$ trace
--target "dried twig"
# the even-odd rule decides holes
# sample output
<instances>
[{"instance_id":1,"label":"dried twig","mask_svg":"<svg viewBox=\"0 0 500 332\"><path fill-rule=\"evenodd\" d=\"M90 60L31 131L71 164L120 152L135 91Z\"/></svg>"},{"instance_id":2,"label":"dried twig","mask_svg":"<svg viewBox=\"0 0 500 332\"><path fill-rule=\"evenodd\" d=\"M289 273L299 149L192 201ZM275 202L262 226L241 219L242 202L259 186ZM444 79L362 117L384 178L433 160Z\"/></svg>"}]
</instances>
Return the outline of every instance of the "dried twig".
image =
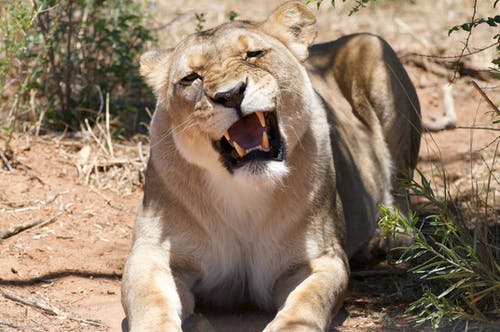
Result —
<instances>
[{"instance_id":1,"label":"dried twig","mask_svg":"<svg viewBox=\"0 0 500 332\"><path fill-rule=\"evenodd\" d=\"M443 55L445 56L437 55L425 54L413 52L409 53L407 53L400 56L400 60L404 62L404 59L408 57L421 57L426 58L444 60L457 59L461 56L459 55ZM471 56L482 52L493 47L495 47L500 44L500 42L494 42L486 46L466 53L462 55L462 58L469 57Z\"/></svg>"},{"instance_id":2,"label":"dried twig","mask_svg":"<svg viewBox=\"0 0 500 332\"><path fill-rule=\"evenodd\" d=\"M142 166L144 169L147 167L147 164L144 158L142 146L142 142L138 142L137 147L138 151L138 155Z\"/></svg>"},{"instance_id":3,"label":"dried twig","mask_svg":"<svg viewBox=\"0 0 500 332\"><path fill-rule=\"evenodd\" d=\"M194 10L189 10L184 12L178 13L180 12L176 13L176 17L175 17L168 22L159 26L155 27L153 27L149 30L153 31L157 31L162 30L169 28L175 23L181 19L185 20L189 20L196 11Z\"/></svg>"},{"instance_id":4,"label":"dried twig","mask_svg":"<svg viewBox=\"0 0 500 332\"><path fill-rule=\"evenodd\" d=\"M112 200L107 197L103 194L97 190L91 187L89 189L103 199L106 203L107 204L111 207L118 210L123 210L123 208L118 206L115 206L112 201Z\"/></svg>"},{"instance_id":5,"label":"dried twig","mask_svg":"<svg viewBox=\"0 0 500 332\"><path fill-rule=\"evenodd\" d=\"M69 193L65 191L63 192L57 193L51 197L46 200L40 200L38 199L26 201L9 201L5 200L5 198L0 196L0 208L8 208L12 209L8 212L17 212L34 209L38 209L43 205L47 205L55 201L60 195Z\"/></svg>"},{"instance_id":6,"label":"dried twig","mask_svg":"<svg viewBox=\"0 0 500 332\"><path fill-rule=\"evenodd\" d=\"M486 82L491 76L490 71L473 66L470 62L462 61L465 59L461 58L460 62L448 60L453 57L445 57L422 55L413 53L400 56L400 60L405 64L409 64L441 77L444 77L450 80L450 70L457 71L462 76L469 76ZM452 58L458 58L458 56Z\"/></svg>"},{"instance_id":7,"label":"dried twig","mask_svg":"<svg viewBox=\"0 0 500 332\"><path fill-rule=\"evenodd\" d=\"M0 321L0 326L5 326L19 330L24 331L26 330L26 327L18 325L19 324L9 323L11 322Z\"/></svg>"},{"instance_id":8,"label":"dried twig","mask_svg":"<svg viewBox=\"0 0 500 332\"><path fill-rule=\"evenodd\" d=\"M118 166L131 165L139 163L139 159L112 159L108 160L95 160L93 164L93 166L101 168L106 167Z\"/></svg>"},{"instance_id":9,"label":"dried twig","mask_svg":"<svg viewBox=\"0 0 500 332\"><path fill-rule=\"evenodd\" d=\"M0 157L7 168L11 173L14 173L15 171L7 158L3 152L3 151L0 150Z\"/></svg>"},{"instance_id":10,"label":"dried twig","mask_svg":"<svg viewBox=\"0 0 500 332\"><path fill-rule=\"evenodd\" d=\"M6 289L0 289L0 291L4 297L13 301L17 302L40 309L46 313L46 314L59 316L62 312L56 308L51 307L51 306L44 303L38 302L30 298L20 296Z\"/></svg>"},{"instance_id":11,"label":"dried twig","mask_svg":"<svg viewBox=\"0 0 500 332\"><path fill-rule=\"evenodd\" d=\"M3 240L10 237L37 226L43 227L56 221L58 217L63 213L61 212L60 212L48 220L42 220L42 219L27 223L21 225L17 225L12 227L1 233L0 234L0 240Z\"/></svg>"},{"instance_id":12,"label":"dried twig","mask_svg":"<svg viewBox=\"0 0 500 332\"><path fill-rule=\"evenodd\" d=\"M111 134L110 129L110 114L109 109L110 111L109 105L109 101L110 97L108 92L106 95L106 112L105 116L106 130L105 136L110 154L111 154L111 157L114 157L114 151L113 147Z\"/></svg>"},{"instance_id":13,"label":"dried twig","mask_svg":"<svg viewBox=\"0 0 500 332\"><path fill-rule=\"evenodd\" d=\"M102 150L105 154L108 154L108 152L105 147L102 143L97 137L94 133L89 123L87 118L83 120L87 128L87 130L88 132L97 144Z\"/></svg>"},{"instance_id":14,"label":"dried twig","mask_svg":"<svg viewBox=\"0 0 500 332\"><path fill-rule=\"evenodd\" d=\"M479 86L475 81L472 80L470 81L473 86L480 94L484 99L493 111L496 112L497 115L500 115L500 110L486 94Z\"/></svg>"},{"instance_id":15,"label":"dried twig","mask_svg":"<svg viewBox=\"0 0 500 332\"><path fill-rule=\"evenodd\" d=\"M456 126L455 129L459 129L476 130L481 130L496 131L500 131L500 129L498 128L491 127L473 126Z\"/></svg>"},{"instance_id":16,"label":"dried twig","mask_svg":"<svg viewBox=\"0 0 500 332\"><path fill-rule=\"evenodd\" d=\"M66 313L59 309L44 303L38 302L33 299L16 294L6 289L1 289L0 287L0 292L4 297L8 299L19 303L40 309L45 313L49 315L53 315L63 317L75 321L83 323L90 325L102 327L108 327L101 322L97 320L84 319L79 317L74 316L70 314Z\"/></svg>"}]
</instances>

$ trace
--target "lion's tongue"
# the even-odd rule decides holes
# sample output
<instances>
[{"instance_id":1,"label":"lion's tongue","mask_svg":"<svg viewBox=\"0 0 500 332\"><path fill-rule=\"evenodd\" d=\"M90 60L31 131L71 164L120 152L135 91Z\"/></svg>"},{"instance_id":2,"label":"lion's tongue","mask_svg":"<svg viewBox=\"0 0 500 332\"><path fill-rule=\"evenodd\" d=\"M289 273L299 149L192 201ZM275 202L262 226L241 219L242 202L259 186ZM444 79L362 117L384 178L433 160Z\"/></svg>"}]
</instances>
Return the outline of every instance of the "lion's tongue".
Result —
<instances>
[{"instance_id":1,"label":"lion's tongue","mask_svg":"<svg viewBox=\"0 0 500 332\"><path fill-rule=\"evenodd\" d=\"M252 113L235 123L228 129L228 133L230 137L230 142L233 146L235 143L245 151L245 153L249 152L249 151L262 146L264 132L268 133L269 127L268 129L267 125L262 126L256 113Z\"/></svg>"}]
</instances>

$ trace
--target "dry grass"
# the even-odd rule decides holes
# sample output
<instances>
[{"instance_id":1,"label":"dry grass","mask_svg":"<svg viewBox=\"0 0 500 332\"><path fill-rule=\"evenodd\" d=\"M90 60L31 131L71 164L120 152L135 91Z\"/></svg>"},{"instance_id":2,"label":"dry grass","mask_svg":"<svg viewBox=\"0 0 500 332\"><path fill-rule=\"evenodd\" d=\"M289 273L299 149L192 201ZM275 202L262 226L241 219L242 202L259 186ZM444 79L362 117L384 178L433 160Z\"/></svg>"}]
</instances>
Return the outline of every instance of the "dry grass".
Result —
<instances>
[{"instance_id":1,"label":"dry grass","mask_svg":"<svg viewBox=\"0 0 500 332\"><path fill-rule=\"evenodd\" d=\"M126 144L114 143L115 155L110 155L105 153L100 149L98 144L89 143L83 145L79 151L75 153L62 152L68 160L74 164L78 173L77 183L91 186L98 189L106 189L126 195L134 191L136 187L142 186L143 172L145 168L142 160L146 158L141 149L136 146ZM142 157L138 157L141 153Z\"/></svg>"},{"instance_id":2,"label":"dry grass","mask_svg":"<svg viewBox=\"0 0 500 332\"><path fill-rule=\"evenodd\" d=\"M142 140L135 144L115 140L112 135L110 125L109 103L107 100L106 105L106 111L103 118L98 118L93 128L86 119L85 126L82 126L81 136L85 138L80 141L74 142L73 151L62 151L61 153L71 162L75 165L78 175L77 183L88 185L97 189L107 189L125 195L129 194L138 187L142 186L144 177L143 173L146 167L147 153L147 149L143 149Z\"/></svg>"}]
</instances>

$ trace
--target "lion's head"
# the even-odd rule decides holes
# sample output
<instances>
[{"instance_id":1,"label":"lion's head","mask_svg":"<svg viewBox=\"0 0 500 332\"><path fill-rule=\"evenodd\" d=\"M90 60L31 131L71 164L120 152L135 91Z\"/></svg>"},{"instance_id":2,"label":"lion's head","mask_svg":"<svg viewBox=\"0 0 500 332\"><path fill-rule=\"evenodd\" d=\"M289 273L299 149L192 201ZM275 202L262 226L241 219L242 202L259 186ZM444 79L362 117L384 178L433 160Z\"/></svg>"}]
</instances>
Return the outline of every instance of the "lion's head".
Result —
<instances>
[{"instance_id":1,"label":"lion's head","mask_svg":"<svg viewBox=\"0 0 500 332\"><path fill-rule=\"evenodd\" d=\"M171 123L167 127L159 123L162 131L171 131L178 151L189 162L210 170L223 170L237 176L247 177L260 176L280 177L287 173L287 158L293 151L309 124L313 91L305 70L301 63L308 57L308 48L312 43L317 33L314 14L300 2L289 2L279 7L265 22L233 21L214 28L188 36L174 48L166 51L148 52L141 59L141 73L153 88L158 98L157 112L168 112Z\"/></svg>"}]
</instances>

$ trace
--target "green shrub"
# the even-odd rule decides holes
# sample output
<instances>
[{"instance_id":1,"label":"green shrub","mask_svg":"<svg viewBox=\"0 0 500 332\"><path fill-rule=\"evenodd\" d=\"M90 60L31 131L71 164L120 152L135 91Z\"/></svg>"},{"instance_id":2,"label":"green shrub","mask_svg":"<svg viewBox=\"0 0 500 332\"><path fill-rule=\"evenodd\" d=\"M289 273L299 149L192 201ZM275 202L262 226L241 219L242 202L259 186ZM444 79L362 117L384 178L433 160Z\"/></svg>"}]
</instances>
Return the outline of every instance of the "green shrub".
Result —
<instances>
[{"instance_id":1,"label":"green shrub","mask_svg":"<svg viewBox=\"0 0 500 332\"><path fill-rule=\"evenodd\" d=\"M480 25L486 25L496 30L492 30L497 32L500 25L500 15L496 15L492 17L482 18L475 18L470 22L464 23L460 25L453 26L448 32L448 36L453 32L462 30L468 32L470 35L474 29ZM493 66L491 67L492 75L495 79L500 79L500 33L495 33L493 36L494 43L490 45L496 47L496 57L492 61ZM500 1L496 0L493 6L494 9Z\"/></svg>"},{"instance_id":2,"label":"green shrub","mask_svg":"<svg viewBox=\"0 0 500 332\"><path fill-rule=\"evenodd\" d=\"M434 328L451 323L459 323L464 321L496 324L496 329L500 326L492 320L500 315L500 253L499 249L500 239L499 227L479 221L473 225L466 225L466 221L445 189L445 198L438 198L427 179L420 173L420 183L413 181L408 185L409 193L424 202L419 208L421 215L418 219L413 212L408 219L395 210L381 207L382 217L379 223L382 229L388 234L401 234L412 236L415 240L414 244L404 248L397 248L404 252L396 263L407 263L411 270L422 282L422 296L408 307L408 311L417 315L416 324L429 322Z\"/></svg>"},{"instance_id":3,"label":"green shrub","mask_svg":"<svg viewBox=\"0 0 500 332\"><path fill-rule=\"evenodd\" d=\"M113 100L111 112L127 120L128 129L133 129L134 123L130 124L130 116L136 117L139 110L152 101L152 97L140 78L138 71L138 57L154 40L153 35L143 25L143 15L139 5L129 0L67 0L53 1L2 1L0 32L0 84L10 86L10 91L3 91L3 99L7 98L13 108L19 107L21 114L28 109L33 117L39 118L45 114L48 127L58 130L68 128L77 130L84 118L96 118L104 106L104 96L109 93Z\"/></svg>"}]
</instances>

